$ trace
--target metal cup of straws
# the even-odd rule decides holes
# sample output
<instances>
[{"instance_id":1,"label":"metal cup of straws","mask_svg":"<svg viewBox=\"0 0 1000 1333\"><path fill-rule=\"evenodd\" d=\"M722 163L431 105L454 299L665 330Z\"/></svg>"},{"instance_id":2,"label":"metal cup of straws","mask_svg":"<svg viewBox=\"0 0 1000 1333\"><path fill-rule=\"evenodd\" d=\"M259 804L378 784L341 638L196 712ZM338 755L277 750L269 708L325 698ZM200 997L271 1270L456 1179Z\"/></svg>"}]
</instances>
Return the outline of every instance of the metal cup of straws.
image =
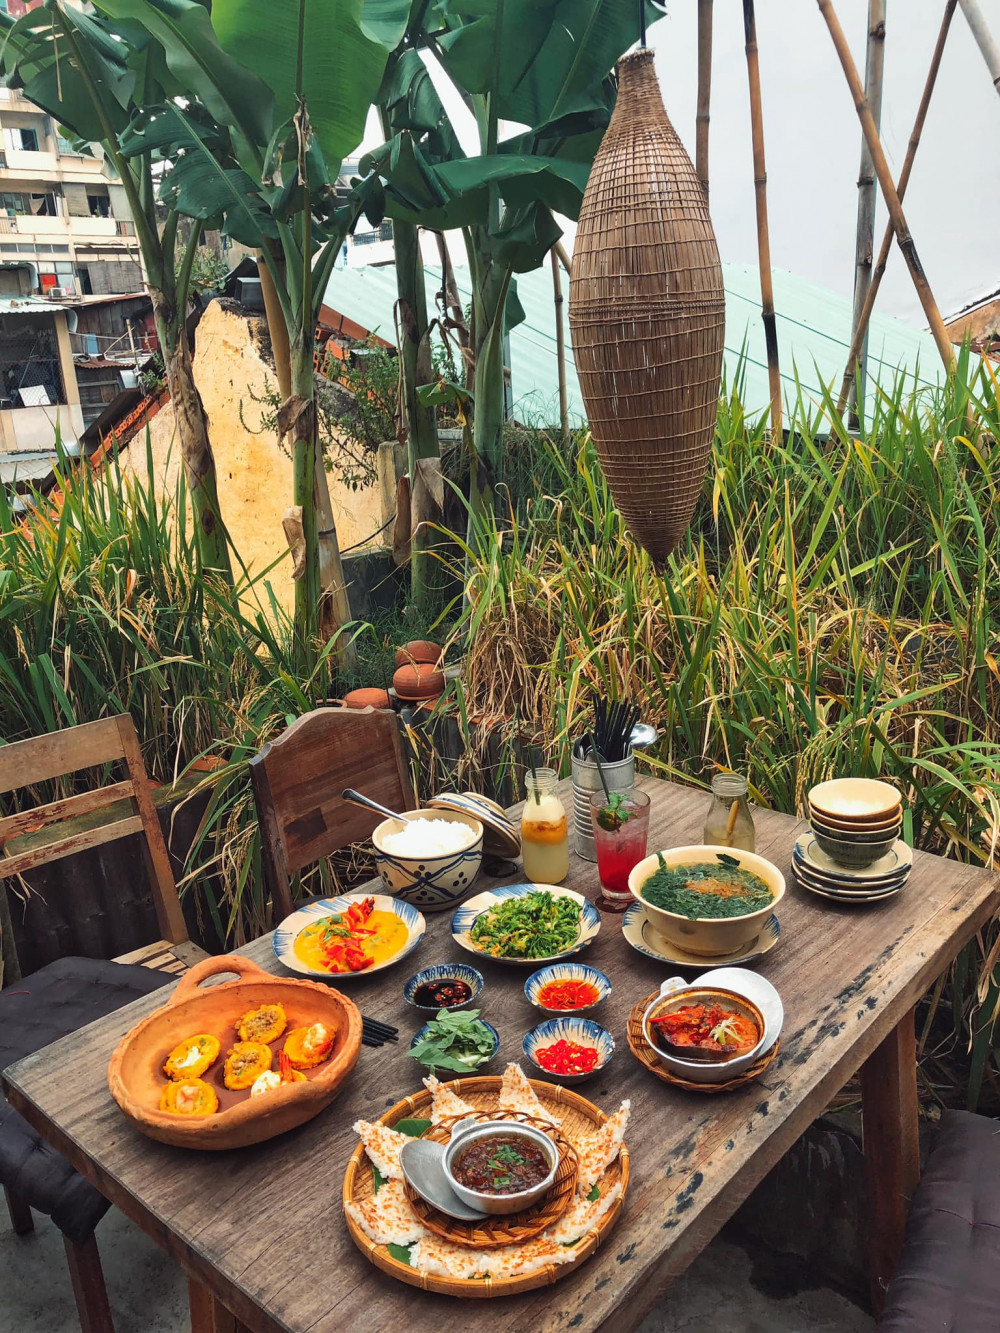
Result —
<instances>
[{"instance_id":1,"label":"metal cup of straws","mask_svg":"<svg viewBox=\"0 0 1000 1333\"><path fill-rule=\"evenodd\" d=\"M591 797L603 789L597 763L590 757L579 757L574 748L572 765L574 849L581 858L597 862L590 810ZM601 765L609 792L632 792L635 784L635 756L630 747L625 759L611 763L602 761Z\"/></svg>"}]
</instances>

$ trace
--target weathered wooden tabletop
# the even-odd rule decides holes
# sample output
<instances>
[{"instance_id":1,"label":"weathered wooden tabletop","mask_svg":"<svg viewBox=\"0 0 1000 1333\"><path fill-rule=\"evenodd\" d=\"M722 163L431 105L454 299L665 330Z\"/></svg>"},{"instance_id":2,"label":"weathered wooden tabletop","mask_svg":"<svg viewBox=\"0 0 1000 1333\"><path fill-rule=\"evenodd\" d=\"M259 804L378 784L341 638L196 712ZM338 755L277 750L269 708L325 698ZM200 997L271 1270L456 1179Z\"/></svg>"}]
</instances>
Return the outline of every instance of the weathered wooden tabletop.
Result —
<instances>
[{"instance_id":1,"label":"weathered wooden tabletop","mask_svg":"<svg viewBox=\"0 0 1000 1333\"><path fill-rule=\"evenodd\" d=\"M428 915L424 943L400 966L343 984L366 1014L401 1027L399 1046L365 1049L339 1101L303 1128L255 1148L217 1154L186 1152L149 1141L132 1128L109 1097L107 1062L120 1037L163 998L148 997L17 1063L3 1075L10 1101L83 1173L251 1330L321 1333L399 1330L433 1333L487 1317L495 1330L630 1329L718 1231L755 1185L866 1060L879 1071L872 1139L891 1193L907 1189L898 1140L916 1141L898 1122L913 1107L906 1045L892 1046L914 1004L997 907L997 877L983 869L918 853L904 893L882 905L846 909L807 894L791 883L789 868L794 839L805 826L779 814L756 810L757 850L785 871L790 886L780 907L781 943L756 965L780 992L786 1013L780 1057L759 1081L729 1096L698 1096L671 1089L642 1068L629 1052L624 1030L630 1008L672 970L634 952L622 938L619 917L604 917L600 935L584 957L610 975L615 991L598 1016L613 1032L618 1047L609 1069L580 1090L609 1113L630 1096L632 1113L627 1135L633 1171L625 1211L604 1247L571 1275L523 1297L465 1305L397 1283L371 1266L349 1239L340 1208L345 1165L357 1142L350 1125L359 1117L373 1118L419 1086L422 1071L405 1053L420 1019L402 1000L402 983L418 966L466 957L450 937L450 912ZM489 1073L520 1057L522 1036L538 1019L521 990L529 969L486 962L482 1009L501 1034L500 1052ZM698 791L643 778L652 797L650 849L699 842L707 797ZM573 856L567 885L595 898L596 868ZM267 936L239 952L279 973ZM901 1212L906 1199L888 1199Z\"/></svg>"}]
</instances>

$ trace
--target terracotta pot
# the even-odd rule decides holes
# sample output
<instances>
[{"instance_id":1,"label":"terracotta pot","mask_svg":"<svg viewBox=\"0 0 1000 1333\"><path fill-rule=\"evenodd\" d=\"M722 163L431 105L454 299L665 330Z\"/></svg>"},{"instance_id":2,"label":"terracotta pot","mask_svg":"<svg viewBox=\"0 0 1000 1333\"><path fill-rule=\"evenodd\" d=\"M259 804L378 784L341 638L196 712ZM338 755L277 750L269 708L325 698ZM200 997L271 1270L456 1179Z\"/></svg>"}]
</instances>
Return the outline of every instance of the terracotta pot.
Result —
<instances>
[{"instance_id":1,"label":"terracotta pot","mask_svg":"<svg viewBox=\"0 0 1000 1333\"><path fill-rule=\"evenodd\" d=\"M359 710L369 707L382 710L391 708L391 701L387 690L370 687L364 687L349 692L343 699L343 703L346 708Z\"/></svg>"},{"instance_id":2,"label":"terracotta pot","mask_svg":"<svg viewBox=\"0 0 1000 1333\"><path fill-rule=\"evenodd\" d=\"M430 641L411 641L396 650L395 661L397 667L412 664L428 664L438 667L443 652L439 645Z\"/></svg>"},{"instance_id":3,"label":"terracotta pot","mask_svg":"<svg viewBox=\"0 0 1000 1333\"><path fill-rule=\"evenodd\" d=\"M109 1088L118 1105L141 1132L154 1139L176 1146L220 1151L259 1143L307 1122L333 1101L359 1058L361 1042L361 1014L354 1003L337 990L320 983L274 976L237 954L207 958L184 975L166 1005L150 1014L124 1037L113 1054L108 1071ZM288 1019L287 1031L319 1021L337 1030L333 1052L326 1062L306 1072L307 1081L284 1086L257 1098L225 1089L221 1082L225 1054L237 1039L233 1023L246 1011L274 1001L283 1005ZM223 1052L203 1077L219 1093L220 1109L214 1115L190 1118L158 1110L165 1077L161 1069L166 1056L180 1041L199 1033L210 1033L220 1038ZM237 973L239 979L201 990L200 983L210 976L229 972ZM271 1047L276 1050L284 1040L280 1037Z\"/></svg>"},{"instance_id":4,"label":"terracotta pot","mask_svg":"<svg viewBox=\"0 0 1000 1333\"><path fill-rule=\"evenodd\" d=\"M433 665L425 663L399 666L393 676L393 685L397 695L402 700L417 701L435 698L443 692L445 685L445 679L443 673L434 669Z\"/></svg>"}]
</instances>

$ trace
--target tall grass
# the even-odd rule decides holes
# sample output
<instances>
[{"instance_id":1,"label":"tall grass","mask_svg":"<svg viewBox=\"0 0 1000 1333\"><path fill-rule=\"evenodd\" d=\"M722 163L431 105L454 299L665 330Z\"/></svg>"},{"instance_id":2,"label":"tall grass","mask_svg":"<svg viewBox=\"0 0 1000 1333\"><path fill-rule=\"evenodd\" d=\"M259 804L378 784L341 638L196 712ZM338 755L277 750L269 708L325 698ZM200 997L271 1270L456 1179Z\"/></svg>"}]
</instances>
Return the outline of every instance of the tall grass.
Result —
<instances>
[{"instance_id":1,"label":"tall grass","mask_svg":"<svg viewBox=\"0 0 1000 1333\"><path fill-rule=\"evenodd\" d=\"M468 610L459 631L468 647L461 709L510 735L519 714L564 772L594 688L631 696L662 735L647 764L662 775L706 785L720 767L744 771L757 801L790 814L801 809L804 789L822 778L848 774L888 776L907 793L907 838L942 855L993 863L1000 824L1000 532L996 518L1000 471L1000 394L990 365L972 371L964 356L954 385L937 393L909 393L902 378L873 404L872 424L858 439L846 434L829 400L793 404L786 443L770 439L764 418L748 419L735 392L723 397L704 496L688 537L661 571L628 538L590 447L582 447L551 494L537 496L525 520L484 521L478 555L471 548ZM995 998L992 959L979 981L988 1005L973 1022L980 1041L972 1071L974 1089L990 1074L986 1062ZM975 1006L975 973L966 957L964 989L953 998L966 1024Z\"/></svg>"}]
</instances>

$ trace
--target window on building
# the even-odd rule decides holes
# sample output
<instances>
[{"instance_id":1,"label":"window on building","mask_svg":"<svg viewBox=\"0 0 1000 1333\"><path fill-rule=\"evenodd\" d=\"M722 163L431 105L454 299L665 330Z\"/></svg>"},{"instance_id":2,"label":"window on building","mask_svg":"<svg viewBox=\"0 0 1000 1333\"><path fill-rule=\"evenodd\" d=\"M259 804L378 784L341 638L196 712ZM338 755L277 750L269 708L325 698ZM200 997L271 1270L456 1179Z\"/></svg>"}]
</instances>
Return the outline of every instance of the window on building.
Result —
<instances>
[{"instance_id":1,"label":"window on building","mask_svg":"<svg viewBox=\"0 0 1000 1333\"><path fill-rule=\"evenodd\" d=\"M14 147L22 151L35 152L39 151L38 134L34 128L24 127L12 127L11 132Z\"/></svg>"},{"instance_id":2,"label":"window on building","mask_svg":"<svg viewBox=\"0 0 1000 1333\"><path fill-rule=\"evenodd\" d=\"M28 196L22 193L14 192L0 192L0 207L8 216L17 215L23 215L29 213Z\"/></svg>"},{"instance_id":3,"label":"window on building","mask_svg":"<svg viewBox=\"0 0 1000 1333\"><path fill-rule=\"evenodd\" d=\"M102 193L92 193L88 191L87 200L90 216L94 217L107 218L111 216L110 205L110 199L106 191Z\"/></svg>"},{"instance_id":4,"label":"window on building","mask_svg":"<svg viewBox=\"0 0 1000 1333\"><path fill-rule=\"evenodd\" d=\"M75 267L71 262L58 260L40 260L37 265L40 289L44 293L48 292L55 288L72 295L78 294L78 285Z\"/></svg>"},{"instance_id":5,"label":"window on building","mask_svg":"<svg viewBox=\"0 0 1000 1333\"><path fill-rule=\"evenodd\" d=\"M20 318L16 316L6 316L0 324L0 406L21 407L40 402L59 403L65 402L62 379L60 371L54 318Z\"/></svg>"}]
</instances>

